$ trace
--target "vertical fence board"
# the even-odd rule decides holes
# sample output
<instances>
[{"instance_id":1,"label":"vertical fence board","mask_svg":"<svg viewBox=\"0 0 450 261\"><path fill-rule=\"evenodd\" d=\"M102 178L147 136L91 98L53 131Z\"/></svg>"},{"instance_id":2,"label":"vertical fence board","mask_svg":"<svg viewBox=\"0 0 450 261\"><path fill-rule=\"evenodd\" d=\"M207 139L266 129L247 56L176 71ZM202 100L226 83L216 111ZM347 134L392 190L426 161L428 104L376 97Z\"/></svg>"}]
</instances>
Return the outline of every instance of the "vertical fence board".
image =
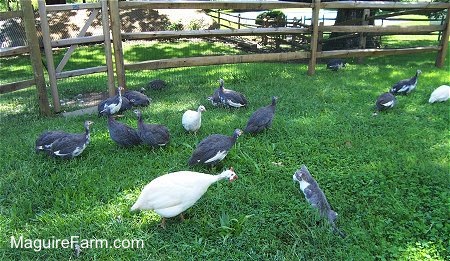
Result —
<instances>
[{"instance_id":1,"label":"vertical fence board","mask_svg":"<svg viewBox=\"0 0 450 261\"><path fill-rule=\"evenodd\" d=\"M435 66L440 68L444 66L445 62L445 59L447 55L449 41L450 31L450 18L449 20L450 14L450 8L447 9L447 14L445 22L445 28L442 34L440 46L441 47L440 51L439 51L436 59Z\"/></svg>"},{"instance_id":2,"label":"vertical fence board","mask_svg":"<svg viewBox=\"0 0 450 261\"><path fill-rule=\"evenodd\" d=\"M314 0L312 11L312 19L311 23L313 32L312 31L311 42L311 50L310 59L308 67L308 75L312 75L315 73L315 69L317 56L317 47L318 43L319 27L319 18L320 4L320 0Z\"/></svg>"},{"instance_id":3,"label":"vertical fence board","mask_svg":"<svg viewBox=\"0 0 450 261\"><path fill-rule=\"evenodd\" d=\"M109 3L110 19L112 31L114 54L118 84L118 85L126 89L126 82L124 65L123 52L122 44L121 29L121 24L119 10L119 5L117 0L108 0Z\"/></svg>"},{"instance_id":4,"label":"vertical fence board","mask_svg":"<svg viewBox=\"0 0 450 261\"><path fill-rule=\"evenodd\" d=\"M101 0L101 4L102 10L101 8L103 30L104 38L105 59L106 59L107 72L108 82L107 81L108 87L108 93L110 97L114 96L115 94L115 82L113 65L112 56L112 52L110 32L108 9L108 7L107 0Z\"/></svg>"},{"instance_id":5,"label":"vertical fence board","mask_svg":"<svg viewBox=\"0 0 450 261\"><path fill-rule=\"evenodd\" d=\"M57 82L54 62L53 57L51 42L49 25L48 23L46 7L44 0L38 0L39 12L41 24L41 29L43 37L43 42L44 48L47 64L47 68L51 90L53 101L54 109L55 113L60 111L60 103L59 96L57 88Z\"/></svg>"},{"instance_id":6,"label":"vertical fence board","mask_svg":"<svg viewBox=\"0 0 450 261\"><path fill-rule=\"evenodd\" d=\"M365 9L363 10L362 19L362 25L364 26L369 24L368 18L370 15L370 9ZM365 49L366 47L366 42L367 38L365 33L360 33L360 37L359 48L361 49ZM364 61L364 57L360 57L358 60L358 63L362 64Z\"/></svg>"},{"instance_id":7,"label":"vertical fence board","mask_svg":"<svg viewBox=\"0 0 450 261\"><path fill-rule=\"evenodd\" d=\"M39 46L39 41L37 37L37 33L33 9L31 1L27 0L20 0L21 7L23 11L22 19L23 18L27 41L29 48L31 64L32 65L37 94L37 97L39 105L40 114L45 116L49 116L51 114L51 110L50 110L45 81L43 67L41 59L41 54Z\"/></svg>"}]
</instances>

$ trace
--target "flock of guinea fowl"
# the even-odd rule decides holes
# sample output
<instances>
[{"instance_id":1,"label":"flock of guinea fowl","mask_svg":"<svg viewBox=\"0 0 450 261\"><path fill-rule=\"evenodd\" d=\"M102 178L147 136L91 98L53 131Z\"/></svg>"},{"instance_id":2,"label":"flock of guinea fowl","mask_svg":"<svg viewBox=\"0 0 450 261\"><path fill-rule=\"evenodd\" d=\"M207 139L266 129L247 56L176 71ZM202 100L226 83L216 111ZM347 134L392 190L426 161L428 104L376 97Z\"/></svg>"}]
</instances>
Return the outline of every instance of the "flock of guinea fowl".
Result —
<instances>
[{"instance_id":1,"label":"flock of guinea fowl","mask_svg":"<svg viewBox=\"0 0 450 261\"><path fill-rule=\"evenodd\" d=\"M231 168L217 175L213 175L190 171L181 171L170 173L157 177L144 187L131 210L153 210L162 217L161 227L165 227L165 219L179 215L183 219L183 212L196 203L207 190L210 185L222 179L227 179L231 182L237 179L236 172ZM117 95L101 102L98 106L99 117L103 115L108 116L108 127L110 138L120 146L127 147L144 143L151 147L158 147L168 145L170 138L169 130L163 125L143 123L141 110L134 110L138 120L137 130L117 121L113 115L136 106L148 106L151 100L143 92L127 91L122 94L123 88L119 87ZM272 102L267 106L259 108L250 117L244 130L236 129L232 136L217 134L210 135L198 143L188 162L190 166L198 164L213 166L223 160L238 138L243 132L253 134L263 132L271 126L275 112L277 97L272 97ZM41 134L36 141L36 152L42 151L51 156L65 159L75 157L81 154L90 141L90 134L89 127L92 121L85 121L85 133L79 134L68 133L61 131L47 131ZM333 231L345 238L345 233L338 229L335 223L338 215L331 207L327 200L325 195L309 172L306 166L302 165L293 176L294 181L299 182L300 188L308 202L331 224ZM399 81L387 92L380 95L376 101L375 108L377 112L388 110L394 107L397 102L395 95L406 95L415 89L421 71L417 70L412 78ZM220 79L220 86L209 99L214 106L220 106L232 108L238 108L247 106L247 100L244 95L236 91L224 88L224 81ZM201 104L196 111L188 110L182 115L182 124L186 131L195 133L201 126L201 113L206 109ZM446 101L450 96L450 86L442 85L433 91L429 99L430 103ZM327 68L336 71L345 67L345 61L340 59L333 59L328 62ZM156 85L159 89L165 85L163 81L157 79Z\"/></svg>"}]
</instances>

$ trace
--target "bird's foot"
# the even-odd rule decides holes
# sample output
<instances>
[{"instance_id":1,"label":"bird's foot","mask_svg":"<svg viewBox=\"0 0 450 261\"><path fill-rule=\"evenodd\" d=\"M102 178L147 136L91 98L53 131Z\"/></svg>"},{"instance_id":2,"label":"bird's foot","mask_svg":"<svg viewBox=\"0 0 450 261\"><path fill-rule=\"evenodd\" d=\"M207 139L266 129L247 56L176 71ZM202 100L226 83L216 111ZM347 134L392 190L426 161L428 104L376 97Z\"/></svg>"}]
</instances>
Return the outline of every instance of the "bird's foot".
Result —
<instances>
[{"instance_id":1,"label":"bird's foot","mask_svg":"<svg viewBox=\"0 0 450 261\"><path fill-rule=\"evenodd\" d=\"M181 214L179 215L182 222L186 221L185 220L184 214L183 213L179 213Z\"/></svg>"},{"instance_id":2,"label":"bird's foot","mask_svg":"<svg viewBox=\"0 0 450 261\"><path fill-rule=\"evenodd\" d=\"M165 222L166 224L166 218L163 217L161 223L159 225L161 228L166 229Z\"/></svg>"}]
</instances>

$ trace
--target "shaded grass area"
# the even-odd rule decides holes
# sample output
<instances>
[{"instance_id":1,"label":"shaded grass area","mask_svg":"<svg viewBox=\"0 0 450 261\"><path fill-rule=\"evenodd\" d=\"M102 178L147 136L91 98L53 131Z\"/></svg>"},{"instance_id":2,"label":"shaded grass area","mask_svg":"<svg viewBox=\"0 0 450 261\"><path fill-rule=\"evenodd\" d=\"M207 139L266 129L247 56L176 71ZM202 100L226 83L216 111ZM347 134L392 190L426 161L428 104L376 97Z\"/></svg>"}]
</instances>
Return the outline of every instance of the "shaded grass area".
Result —
<instances>
[{"instance_id":1,"label":"shaded grass area","mask_svg":"<svg viewBox=\"0 0 450 261\"><path fill-rule=\"evenodd\" d=\"M142 147L119 149L109 138L105 119L87 116L66 119L59 117L39 118L33 87L0 96L1 143L0 164L3 173L0 177L0 239L0 259L74 259L73 249L47 249L37 252L32 249L10 249L10 236L22 236L29 239L68 238L78 235L80 239L142 239L146 243L144 249L112 249L100 248L82 249L82 259L128 259L183 260L190 259L241 260L286 260L309 259L317 260L426 259L444 260L448 258L449 229L448 224L449 194L449 103L427 104L428 97L435 87L450 83L449 68L434 68L434 54L368 58L363 66L351 62L342 72L327 71L322 63L318 65L316 76L306 76L307 65L294 63L261 63L127 72L128 88L138 89L155 77L169 81L169 88L162 91L149 91L153 104L143 110L144 122L164 124L170 129L172 139L168 148L152 150ZM188 169L187 161L198 142L211 133L231 134L235 128L244 128L249 115L259 107L269 104L271 95L280 96L273 126L269 131L257 136L243 135L221 165L215 169L196 167L191 170L216 173L232 165L240 178L232 184L223 182L213 185L200 201L187 211L188 219L182 223L176 218L169 220L166 231L159 228L160 218L153 212L130 213L129 209L145 184L164 173ZM41 132L52 129L80 132L85 119L94 120L91 143L81 156L68 162L34 154L34 141ZM321 222L292 181L292 173L305 163L339 214L338 226L349 235L344 240L333 234L325 222ZM374 117L372 113L376 97L399 80L411 77L417 68L422 70L417 89L411 95L398 97L398 106L391 111ZM249 108L236 110L214 108L204 99L218 87L218 78L224 78L226 87L245 93L250 103ZM62 96L105 89L106 75L96 74L60 81ZM186 134L180 124L183 110L196 108L203 103L208 110L203 114L203 125L197 135ZM135 127L137 122L131 111L119 120Z\"/></svg>"}]
</instances>

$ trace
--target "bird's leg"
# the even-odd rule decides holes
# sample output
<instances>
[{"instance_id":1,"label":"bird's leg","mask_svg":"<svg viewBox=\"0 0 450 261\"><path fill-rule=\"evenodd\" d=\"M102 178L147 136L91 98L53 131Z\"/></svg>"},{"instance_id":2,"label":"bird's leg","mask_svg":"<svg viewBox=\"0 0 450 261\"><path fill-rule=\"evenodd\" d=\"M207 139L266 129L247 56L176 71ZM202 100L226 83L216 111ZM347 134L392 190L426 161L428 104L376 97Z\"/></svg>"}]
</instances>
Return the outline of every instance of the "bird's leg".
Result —
<instances>
[{"instance_id":1,"label":"bird's leg","mask_svg":"<svg viewBox=\"0 0 450 261\"><path fill-rule=\"evenodd\" d=\"M166 224L166 219L167 218L163 217L161 223L159 225L164 229L166 229L165 222Z\"/></svg>"}]
</instances>

